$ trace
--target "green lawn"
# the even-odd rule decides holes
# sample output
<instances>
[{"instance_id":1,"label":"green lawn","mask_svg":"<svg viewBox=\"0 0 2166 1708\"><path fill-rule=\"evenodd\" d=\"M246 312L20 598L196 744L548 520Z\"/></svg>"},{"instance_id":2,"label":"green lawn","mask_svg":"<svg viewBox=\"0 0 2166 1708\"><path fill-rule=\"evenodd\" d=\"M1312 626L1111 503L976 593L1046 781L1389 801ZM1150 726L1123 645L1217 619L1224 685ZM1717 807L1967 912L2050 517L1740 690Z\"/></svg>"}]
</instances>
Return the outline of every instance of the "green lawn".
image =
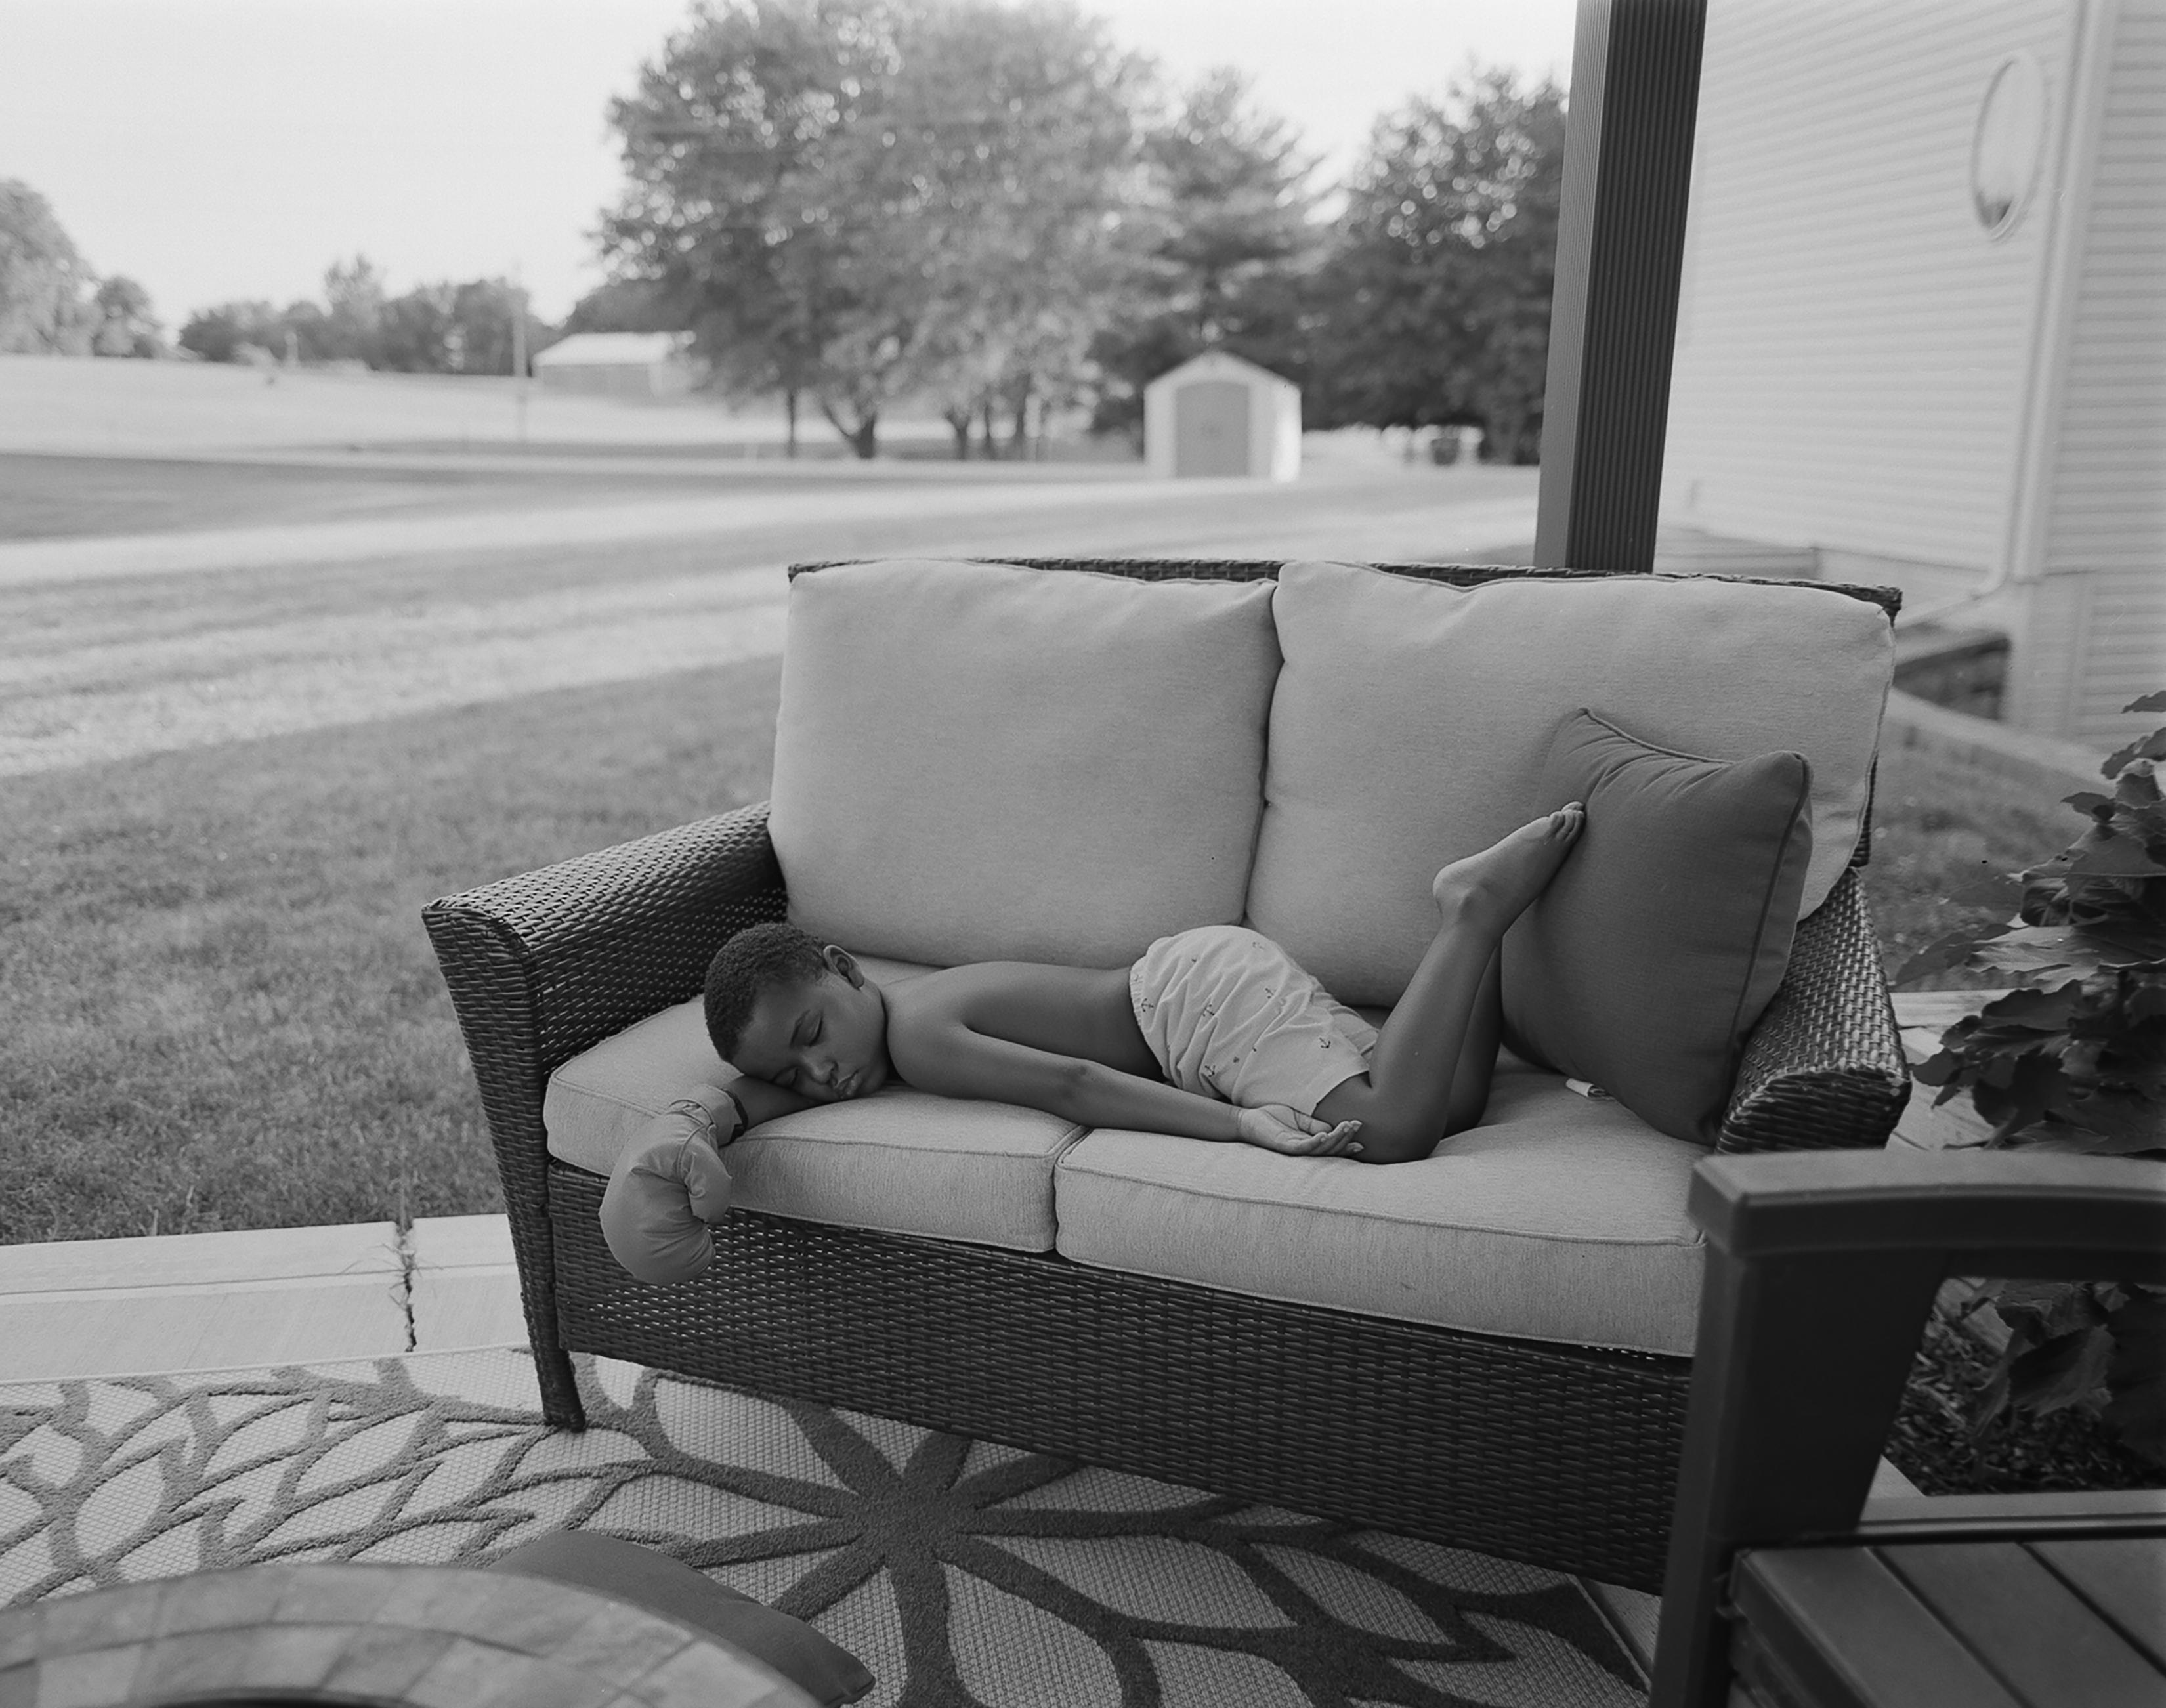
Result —
<instances>
[{"instance_id":1,"label":"green lawn","mask_svg":"<svg viewBox=\"0 0 2166 1708\"><path fill-rule=\"evenodd\" d=\"M2000 775L1960 762L1932 758L1915 748L1890 748L1880 760L1873 809L1873 854L1866 875L1868 894L1891 977L1913 954L1975 914L1968 909L1949 910L1944 898L1980 878L2039 863L2074 840L2085 822L2053 795L2029 790ZM1980 988L2008 984L2005 976L1957 971L1928 977L1912 988Z\"/></svg>"},{"instance_id":2,"label":"green lawn","mask_svg":"<svg viewBox=\"0 0 2166 1708\"><path fill-rule=\"evenodd\" d=\"M300 1224L489 1210L499 1201L482 1118L419 912L434 896L764 796L779 667L764 662L622 685L544 694L481 707L8 780L0 859L0 1242ZM1980 870L2041 859L2069 838L2074 815L1996 780L1902 752L1883 764L1869 886L1892 965L1938 933L1938 897Z\"/></svg>"},{"instance_id":3,"label":"green lawn","mask_svg":"<svg viewBox=\"0 0 2166 1708\"><path fill-rule=\"evenodd\" d=\"M494 1164L446 997L418 916L432 897L764 796L779 666L764 662L607 688L557 692L468 710L6 780L0 868L0 1242L305 1224L498 1208Z\"/></svg>"}]
</instances>

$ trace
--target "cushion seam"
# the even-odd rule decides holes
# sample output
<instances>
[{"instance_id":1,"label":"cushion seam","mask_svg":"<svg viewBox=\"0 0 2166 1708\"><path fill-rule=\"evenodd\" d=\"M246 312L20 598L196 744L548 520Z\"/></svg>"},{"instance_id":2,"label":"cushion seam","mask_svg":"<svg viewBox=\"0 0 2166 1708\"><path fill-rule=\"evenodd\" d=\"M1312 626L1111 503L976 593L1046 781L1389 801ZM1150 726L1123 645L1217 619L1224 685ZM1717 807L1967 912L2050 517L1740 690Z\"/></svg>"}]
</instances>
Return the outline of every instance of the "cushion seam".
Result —
<instances>
[{"instance_id":1,"label":"cushion seam","mask_svg":"<svg viewBox=\"0 0 2166 1708\"><path fill-rule=\"evenodd\" d=\"M1642 1239L1542 1234L1470 1224L1457 1224L1317 1205L1290 1204L1271 1200L1239 1197L1223 1192L1144 1181L1099 1171L1078 1168L1069 1171L1144 1189L1247 1206L1296 1212L1305 1214L1320 1214L1387 1225L1428 1229L1434 1231L1452 1231L1490 1234L1507 1238L1579 1245L1627 1247L1650 1246L1693 1249L1704 1245L1704 1235L1688 1239L1654 1237Z\"/></svg>"},{"instance_id":2,"label":"cushion seam","mask_svg":"<svg viewBox=\"0 0 2166 1708\"><path fill-rule=\"evenodd\" d=\"M1238 1298L1265 1299L1307 1309L1342 1310L1376 1320L1410 1323L1485 1336L1531 1340L1545 1344L1578 1348L1586 1347L1682 1359L1690 1358L1691 1351L1677 1351L1557 1334L1531 1334L1520 1330L1481 1330L1435 1317L1413 1317L1344 1302L1324 1304L1312 1298L1297 1297L1281 1288L1265 1292L1156 1272L1137 1271L1120 1265L1079 1258L1055 1247L1054 1253L1067 1261L1106 1273L1146 1275L1176 1284L1199 1288Z\"/></svg>"}]
</instances>

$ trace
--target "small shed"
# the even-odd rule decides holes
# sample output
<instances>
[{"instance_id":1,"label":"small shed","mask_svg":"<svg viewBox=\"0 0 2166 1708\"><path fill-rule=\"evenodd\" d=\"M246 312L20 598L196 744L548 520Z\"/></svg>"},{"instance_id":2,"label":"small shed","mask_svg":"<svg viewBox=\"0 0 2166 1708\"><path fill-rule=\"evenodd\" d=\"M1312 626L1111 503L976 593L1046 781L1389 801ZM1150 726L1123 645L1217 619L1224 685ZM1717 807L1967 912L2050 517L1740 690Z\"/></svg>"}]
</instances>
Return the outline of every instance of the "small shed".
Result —
<instances>
[{"instance_id":1,"label":"small shed","mask_svg":"<svg viewBox=\"0 0 2166 1708\"><path fill-rule=\"evenodd\" d=\"M1144 391L1145 462L1149 473L1157 478L1249 477L1286 482L1298 477L1301 457L1301 394L1296 384L1254 363L1215 350L1201 355L1151 381Z\"/></svg>"},{"instance_id":2,"label":"small shed","mask_svg":"<svg viewBox=\"0 0 2166 1708\"><path fill-rule=\"evenodd\" d=\"M651 399L679 395L690 389L695 378L689 356L690 335L684 333L582 333L573 335L539 352L533 359L534 373L545 390L626 399Z\"/></svg>"}]
</instances>

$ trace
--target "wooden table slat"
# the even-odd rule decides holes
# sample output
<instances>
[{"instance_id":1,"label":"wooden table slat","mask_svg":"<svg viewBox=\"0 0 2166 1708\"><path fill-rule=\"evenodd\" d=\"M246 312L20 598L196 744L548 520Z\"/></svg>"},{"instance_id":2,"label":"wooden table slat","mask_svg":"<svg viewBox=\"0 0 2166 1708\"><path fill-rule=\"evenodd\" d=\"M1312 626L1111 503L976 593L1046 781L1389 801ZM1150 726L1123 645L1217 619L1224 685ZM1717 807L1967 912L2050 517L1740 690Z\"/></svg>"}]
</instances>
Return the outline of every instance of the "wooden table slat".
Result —
<instances>
[{"instance_id":1,"label":"wooden table slat","mask_svg":"<svg viewBox=\"0 0 2166 1708\"><path fill-rule=\"evenodd\" d=\"M1732 1584L1737 1613L1750 1622L1761 1645L1830 1708L2027 1708L1871 1552L1859 1549L1794 1548L1756 1550L1741 1559Z\"/></svg>"},{"instance_id":2,"label":"wooden table slat","mask_svg":"<svg viewBox=\"0 0 2166 1708\"><path fill-rule=\"evenodd\" d=\"M2145 1653L2153 1665L2166 1674L2166 1538L2129 1538L2081 1541L2044 1541L2027 1544L2032 1552L2117 1627L2123 1637Z\"/></svg>"},{"instance_id":3,"label":"wooden table slat","mask_svg":"<svg viewBox=\"0 0 2166 1708\"><path fill-rule=\"evenodd\" d=\"M1878 1558L2030 1708L2166 1708L2166 1676L2021 1542L1997 1541L1889 1546L1874 1550Z\"/></svg>"}]
</instances>

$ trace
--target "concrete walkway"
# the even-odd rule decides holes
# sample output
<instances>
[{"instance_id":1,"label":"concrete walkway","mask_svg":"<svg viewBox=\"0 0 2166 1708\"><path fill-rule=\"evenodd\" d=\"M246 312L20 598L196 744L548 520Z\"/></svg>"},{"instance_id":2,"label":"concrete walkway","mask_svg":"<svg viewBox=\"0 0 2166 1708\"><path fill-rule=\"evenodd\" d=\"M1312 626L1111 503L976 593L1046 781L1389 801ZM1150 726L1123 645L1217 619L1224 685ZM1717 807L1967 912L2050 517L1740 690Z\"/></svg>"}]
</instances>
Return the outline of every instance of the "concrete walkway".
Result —
<instances>
[{"instance_id":1,"label":"concrete walkway","mask_svg":"<svg viewBox=\"0 0 2166 1708\"><path fill-rule=\"evenodd\" d=\"M0 1383L312 1362L525 1342L526 1336L508 1229L501 1214L419 1219L404 1235L392 1222L0 1246Z\"/></svg>"}]
</instances>

